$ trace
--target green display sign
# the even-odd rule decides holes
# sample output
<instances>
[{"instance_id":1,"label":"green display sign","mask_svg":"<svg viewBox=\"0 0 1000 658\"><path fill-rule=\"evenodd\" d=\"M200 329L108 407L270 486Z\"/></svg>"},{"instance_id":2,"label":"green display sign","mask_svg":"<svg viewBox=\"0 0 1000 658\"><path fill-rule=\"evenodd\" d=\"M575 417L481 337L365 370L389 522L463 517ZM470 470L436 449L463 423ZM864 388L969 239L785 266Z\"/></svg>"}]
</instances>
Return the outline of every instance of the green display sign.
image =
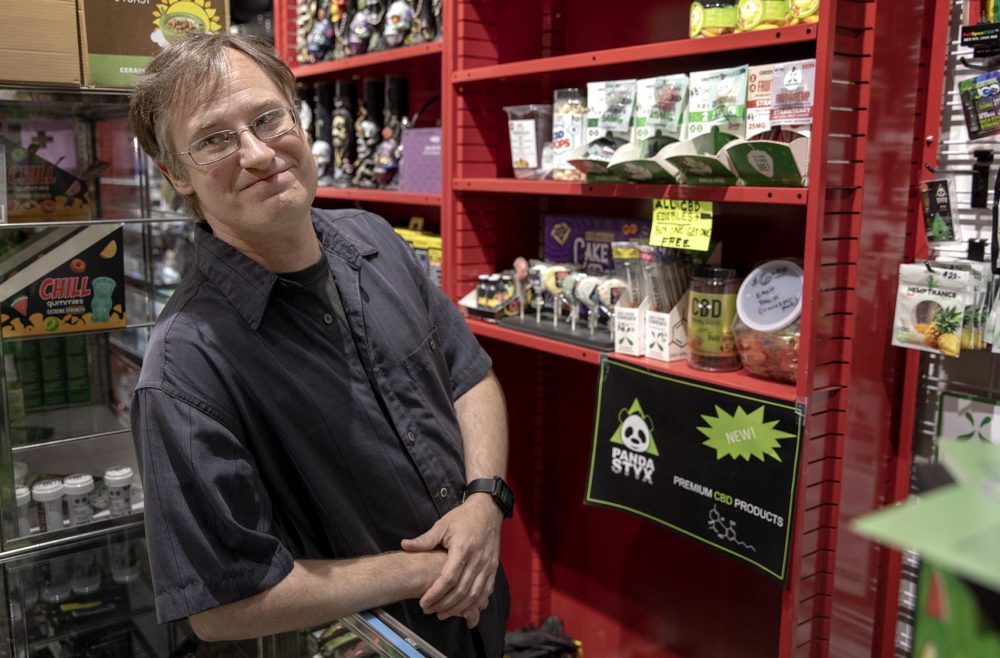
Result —
<instances>
[{"instance_id":1,"label":"green display sign","mask_svg":"<svg viewBox=\"0 0 1000 658\"><path fill-rule=\"evenodd\" d=\"M746 562L780 580L785 578L802 430L803 411L787 401L674 377L605 357L602 362L590 468L585 503L634 513Z\"/></svg>"}]
</instances>

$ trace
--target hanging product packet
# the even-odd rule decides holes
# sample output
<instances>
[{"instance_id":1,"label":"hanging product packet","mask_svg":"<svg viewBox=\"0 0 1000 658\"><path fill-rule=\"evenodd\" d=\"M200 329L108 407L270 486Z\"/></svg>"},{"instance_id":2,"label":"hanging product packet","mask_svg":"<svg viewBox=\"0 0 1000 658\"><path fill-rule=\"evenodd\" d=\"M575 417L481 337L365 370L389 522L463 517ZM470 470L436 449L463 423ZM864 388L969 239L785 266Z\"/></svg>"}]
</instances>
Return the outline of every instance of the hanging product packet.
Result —
<instances>
[{"instance_id":1,"label":"hanging product packet","mask_svg":"<svg viewBox=\"0 0 1000 658\"><path fill-rule=\"evenodd\" d=\"M642 147L641 157L653 157L663 146L681 139L684 125L684 112L687 102L689 80L687 74L671 75L637 80L636 84L635 139Z\"/></svg>"},{"instance_id":2,"label":"hanging product packet","mask_svg":"<svg viewBox=\"0 0 1000 658\"><path fill-rule=\"evenodd\" d=\"M893 325L892 344L901 347L921 350L953 357L958 356L962 349L961 336L966 308L972 303L971 279L972 275L968 272L933 268L929 263L900 264L898 290Z\"/></svg>"},{"instance_id":3,"label":"hanging product packet","mask_svg":"<svg viewBox=\"0 0 1000 658\"><path fill-rule=\"evenodd\" d=\"M990 287L992 276L988 263L964 260L954 261L944 261L936 260L929 263L932 269L968 273L968 281L970 300L964 312L960 341L962 350L986 348L985 336L986 330L986 321L990 311L989 304L991 300Z\"/></svg>"},{"instance_id":4,"label":"hanging product packet","mask_svg":"<svg viewBox=\"0 0 1000 658\"><path fill-rule=\"evenodd\" d=\"M614 176L608 173L608 165L616 150L627 143L630 139L635 103L636 79L594 82L587 83L587 114L584 144L568 154L567 159L569 163L588 176L588 180L613 180Z\"/></svg>"},{"instance_id":5,"label":"hanging product packet","mask_svg":"<svg viewBox=\"0 0 1000 658\"><path fill-rule=\"evenodd\" d=\"M970 140L974 140L1000 133L1000 71L992 71L960 81L958 86L964 117Z\"/></svg>"},{"instance_id":6,"label":"hanging product packet","mask_svg":"<svg viewBox=\"0 0 1000 658\"><path fill-rule=\"evenodd\" d=\"M748 65L731 68L692 72L690 76L690 85L686 129L687 138L692 138L711 131L712 127L717 127L722 131L738 138L745 138L746 126L746 110Z\"/></svg>"},{"instance_id":7,"label":"hanging product packet","mask_svg":"<svg viewBox=\"0 0 1000 658\"><path fill-rule=\"evenodd\" d=\"M919 186L924 224L927 239L928 243L956 242L961 241L960 225L953 213L953 202L955 198L955 186L953 177L942 177L921 181Z\"/></svg>"}]
</instances>

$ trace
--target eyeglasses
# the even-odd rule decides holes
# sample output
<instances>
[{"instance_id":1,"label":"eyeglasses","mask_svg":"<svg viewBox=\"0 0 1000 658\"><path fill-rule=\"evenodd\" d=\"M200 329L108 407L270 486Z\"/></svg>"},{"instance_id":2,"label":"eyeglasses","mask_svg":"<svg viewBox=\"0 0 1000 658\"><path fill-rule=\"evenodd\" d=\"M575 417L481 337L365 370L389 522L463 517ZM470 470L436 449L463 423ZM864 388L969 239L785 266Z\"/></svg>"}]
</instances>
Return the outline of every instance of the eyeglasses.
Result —
<instances>
[{"instance_id":1,"label":"eyeglasses","mask_svg":"<svg viewBox=\"0 0 1000 658\"><path fill-rule=\"evenodd\" d=\"M235 154L240 148L239 135L245 130L249 130L260 140L269 141L288 133L297 125L296 114L290 106L265 112L254 119L251 123L236 130L224 130L210 134L190 144L187 151L175 153L173 155L189 155L196 164L205 165L214 163Z\"/></svg>"}]
</instances>

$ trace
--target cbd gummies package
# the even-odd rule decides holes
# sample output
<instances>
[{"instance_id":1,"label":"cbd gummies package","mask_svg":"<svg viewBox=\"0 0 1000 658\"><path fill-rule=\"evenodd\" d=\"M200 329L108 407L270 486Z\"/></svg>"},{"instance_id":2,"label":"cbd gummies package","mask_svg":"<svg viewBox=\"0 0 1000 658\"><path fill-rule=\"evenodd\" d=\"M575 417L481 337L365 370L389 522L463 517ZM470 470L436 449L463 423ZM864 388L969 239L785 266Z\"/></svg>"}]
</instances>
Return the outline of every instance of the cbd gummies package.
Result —
<instances>
[{"instance_id":1,"label":"cbd gummies package","mask_svg":"<svg viewBox=\"0 0 1000 658\"><path fill-rule=\"evenodd\" d=\"M686 136L690 139L711 131L713 127L718 127L721 131L739 138L745 138L746 123L747 81L748 65L738 67L696 72L691 73L688 106Z\"/></svg>"},{"instance_id":2,"label":"cbd gummies package","mask_svg":"<svg viewBox=\"0 0 1000 658\"><path fill-rule=\"evenodd\" d=\"M772 29L787 25L790 18L790 9L789 0L740 0L737 9L737 31L748 31Z\"/></svg>"},{"instance_id":3,"label":"cbd gummies package","mask_svg":"<svg viewBox=\"0 0 1000 658\"><path fill-rule=\"evenodd\" d=\"M790 0L789 5L790 5L788 25L796 25L802 23L816 23L819 19L820 0Z\"/></svg>"},{"instance_id":4,"label":"cbd gummies package","mask_svg":"<svg viewBox=\"0 0 1000 658\"><path fill-rule=\"evenodd\" d=\"M587 121L586 140L588 144L611 133L615 138L628 139L632 124L635 100L636 79L611 81L593 82L587 84Z\"/></svg>"},{"instance_id":5,"label":"cbd gummies package","mask_svg":"<svg viewBox=\"0 0 1000 658\"><path fill-rule=\"evenodd\" d=\"M961 336L966 308L971 303L970 274L966 272L933 269L927 263L901 264L891 344L901 347L933 352L952 357L958 356L961 350Z\"/></svg>"},{"instance_id":6,"label":"cbd gummies package","mask_svg":"<svg viewBox=\"0 0 1000 658\"><path fill-rule=\"evenodd\" d=\"M662 76L638 80L636 84L635 139L644 146L641 156L650 158L664 146L681 138L689 84L687 75Z\"/></svg>"}]
</instances>

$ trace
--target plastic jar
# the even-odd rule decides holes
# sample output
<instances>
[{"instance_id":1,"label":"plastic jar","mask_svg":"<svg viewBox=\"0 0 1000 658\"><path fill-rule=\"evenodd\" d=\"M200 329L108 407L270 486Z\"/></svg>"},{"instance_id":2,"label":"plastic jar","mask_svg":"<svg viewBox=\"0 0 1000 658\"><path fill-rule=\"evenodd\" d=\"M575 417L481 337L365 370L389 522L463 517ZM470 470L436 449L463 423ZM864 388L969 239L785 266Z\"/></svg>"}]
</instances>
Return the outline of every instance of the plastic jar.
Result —
<instances>
[{"instance_id":1,"label":"plastic jar","mask_svg":"<svg viewBox=\"0 0 1000 658\"><path fill-rule=\"evenodd\" d=\"M29 511L31 499L31 493L28 487L20 484L15 485L15 496L17 512L18 536L22 537L30 535L30 525Z\"/></svg>"},{"instance_id":2,"label":"plastic jar","mask_svg":"<svg viewBox=\"0 0 1000 658\"><path fill-rule=\"evenodd\" d=\"M689 33L692 38L705 37L711 37L734 33L737 27L738 19L736 0L703 0L692 2L690 10L690 25Z\"/></svg>"},{"instance_id":3,"label":"plastic jar","mask_svg":"<svg viewBox=\"0 0 1000 658\"><path fill-rule=\"evenodd\" d=\"M753 270L740 287L737 298L737 320L733 327L738 351L743 365L752 375L792 384L796 383L802 302L803 272L798 264L789 260L776 260L767 262Z\"/></svg>"},{"instance_id":4,"label":"plastic jar","mask_svg":"<svg viewBox=\"0 0 1000 658\"><path fill-rule=\"evenodd\" d=\"M72 562L70 584L74 593L83 595L88 594L100 589L101 583L101 553L98 548L82 549L73 555Z\"/></svg>"},{"instance_id":5,"label":"plastic jar","mask_svg":"<svg viewBox=\"0 0 1000 658\"><path fill-rule=\"evenodd\" d=\"M91 501L91 493L94 489L94 478L88 474L73 474L63 479L64 489L70 525L75 526L83 525L93 521L93 509Z\"/></svg>"},{"instance_id":6,"label":"plastic jar","mask_svg":"<svg viewBox=\"0 0 1000 658\"><path fill-rule=\"evenodd\" d=\"M736 350L735 341L732 331L732 324L736 316L736 298L740 283L735 269L707 266L699 266L694 270L690 286L688 308L688 363L693 368L710 371L722 371L740 369L740 358Z\"/></svg>"},{"instance_id":7,"label":"plastic jar","mask_svg":"<svg viewBox=\"0 0 1000 658\"><path fill-rule=\"evenodd\" d=\"M104 480L108 493L108 507L111 518L115 518L125 516L131 513L131 487L133 479L133 470L127 466L109 468L105 471Z\"/></svg>"},{"instance_id":8,"label":"plastic jar","mask_svg":"<svg viewBox=\"0 0 1000 658\"><path fill-rule=\"evenodd\" d=\"M583 91L578 88L555 89L554 96L552 128L553 170L552 179L573 181L585 179L585 174L568 163L570 154L585 143L586 117L587 112L586 97Z\"/></svg>"},{"instance_id":9,"label":"plastic jar","mask_svg":"<svg viewBox=\"0 0 1000 658\"><path fill-rule=\"evenodd\" d=\"M512 165L515 178L523 179L544 178L547 173L543 160L546 142L552 134L552 105L520 105L503 107L508 115L508 125Z\"/></svg>"},{"instance_id":10,"label":"plastic jar","mask_svg":"<svg viewBox=\"0 0 1000 658\"><path fill-rule=\"evenodd\" d=\"M40 532L44 532L61 529L63 525L63 500L64 486L62 481L54 479L44 481L34 484L31 491L37 512Z\"/></svg>"}]
</instances>

